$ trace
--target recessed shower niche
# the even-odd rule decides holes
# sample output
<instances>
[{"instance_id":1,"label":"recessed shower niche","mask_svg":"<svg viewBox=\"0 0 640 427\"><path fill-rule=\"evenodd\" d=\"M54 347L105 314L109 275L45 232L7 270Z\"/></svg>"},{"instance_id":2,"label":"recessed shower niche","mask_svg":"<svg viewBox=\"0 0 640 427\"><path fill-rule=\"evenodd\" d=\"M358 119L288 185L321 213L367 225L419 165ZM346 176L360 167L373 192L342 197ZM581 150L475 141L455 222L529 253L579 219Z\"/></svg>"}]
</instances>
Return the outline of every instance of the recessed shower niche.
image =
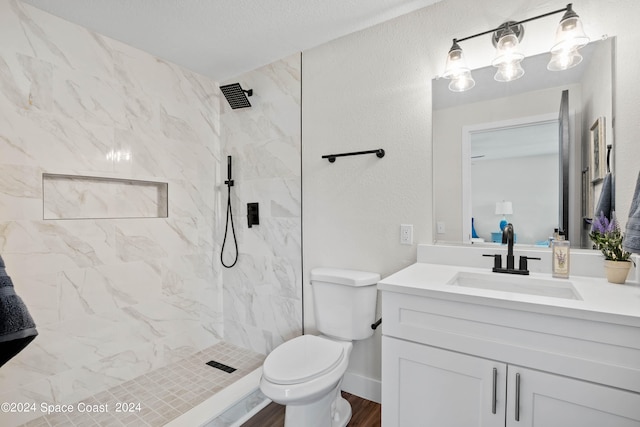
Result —
<instances>
[{"instance_id":1,"label":"recessed shower niche","mask_svg":"<svg viewBox=\"0 0 640 427\"><path fill-rule=\"evenodd\" d=\"M43 219L47 220L76 219L138 218L168 218L168 183L151 181L101 177L55 174L44 173L42 177L43 183Z\"/></svg>"}]
</instances>

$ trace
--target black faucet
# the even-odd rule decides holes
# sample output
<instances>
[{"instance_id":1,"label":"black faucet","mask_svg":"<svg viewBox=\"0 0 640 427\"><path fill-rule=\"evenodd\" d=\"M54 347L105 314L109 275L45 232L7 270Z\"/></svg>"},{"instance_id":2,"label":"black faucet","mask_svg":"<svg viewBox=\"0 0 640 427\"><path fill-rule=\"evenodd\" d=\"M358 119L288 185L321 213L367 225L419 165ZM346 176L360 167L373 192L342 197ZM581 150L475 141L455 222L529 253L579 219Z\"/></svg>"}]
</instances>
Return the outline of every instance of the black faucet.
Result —
<instances>
[{"instance_id":1,"label":"black faucet","mask_svg":"<svg viewBox=\"0 0 640 427\"><path fill-rule=\"evenodd\" d=\"M507 244L508 249L507 252L507 269L514 269L514 257L513 253L514 235L513 224L509 223L503 228L502 239L502 244Z\"/></svg>"},{"instance_id":2,"label":"black faucet","mask_svg":"<svg viewBox=\"0 0 640 427\"><path fill-rule=\"evenodd\" d=\"M502 240L502 244L507 244L507 257L506 268L502 268L502 258L501 254L483 254L483 256L494 257L494 266L492 270L493 272L525 275L529 275L527 260L540 260L540 257L534 257L520 256L518 269L515 268L514 261L513 247L514 243L514 229L512 224L508 223L503 229Z\"/></svg>"}]
</instances>

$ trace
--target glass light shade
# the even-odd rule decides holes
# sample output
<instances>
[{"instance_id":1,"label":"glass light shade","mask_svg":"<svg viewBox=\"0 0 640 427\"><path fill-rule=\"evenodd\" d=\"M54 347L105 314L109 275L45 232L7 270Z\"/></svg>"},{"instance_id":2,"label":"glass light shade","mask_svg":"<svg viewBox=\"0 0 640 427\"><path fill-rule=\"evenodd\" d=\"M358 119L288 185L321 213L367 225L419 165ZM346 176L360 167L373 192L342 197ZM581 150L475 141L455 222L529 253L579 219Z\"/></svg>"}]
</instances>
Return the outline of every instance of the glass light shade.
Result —
<instances>
[{"instance_id":1,"label":"glass light shade","mask_svg":"<svg viewBox=\"0 0 640 427\"><path fill-rule=\"evenodd\" d=\"M580 54L577 49L572 49L567 51L563 50L558 51L552 53L551 58L546 68L551 71L562 71L573 67L581 63L583 58Z\"/></svg>"},{"instance_id":2,"label":"glass light shade","mask_svg":"<svg viewBox=\"0 0 640 427\"><path fill-rule=\"evenodd\" d=\"M525 74L525 71L520 64L520 61L517 61L513 63L505 63L500 65L494 77L495 80L501 82L507 82L515 80L521 77Z\"/></svg>"},{"instance_id":3,"label":"glass light shade","mask_svg":"<svg viewBox=\"0 0 640 427\"><path fill-rule=\"evenodd\" d=\"M455 40L448 54L445 67L445 70L442 77L449 79L453 79L457 78L462 75L466 74L470 74L470 70L467 66L462 50Z\"/></svg>"},{"instance_id":4,"label":"glass light shade","mask_svg":"<svg viewBox=\"0 0 640 427\"><path fill-rule=\"evenodd\" d=\"M524 55L519 50L519 43L518 39L512 30L508 28L500 38L496 46L496 55L492 63L493 66L497 67L505 63L521 62L524 58Z\"/></svg>"},{"instance_id":5,"label":"glass light shade","mask_svg":"<svg viewBox=\"0 0 640 427\"><path fill-rule=\"evenodd\" d=\"M444 74L443 72L443 77L451 80L449 85L449 89L454 92L462 92L470 89L475 86L475 81L472 76L469 68L467 67L462 50L455 39L451 48L448 54Z\"/></svg>"},{"instance_id":6,"label":"glass light shade","mask_svg":"<svg viewBox=\"0 0 640 427\"><path fill-rule=\"evenodd\" d=\"M499 68L494 77L495 81L506 82L518 79L524 75L524 70L519 63L524 59L524 55L519 50L519 42L517 37L509 27L499 39L496 48L496 56L492 63L493 66Z\"/></svg>"},{"instance_id":7,"label":"glass light shade","mask_svg":"<svg viewBox=\"0 0 640 427\"><path fill-rule=\"evenodd\" d=\"M568 51L578 49L586 45L590 41L583 29L582 23L578 15L571 9L571 5L568 5L568 9L561 20L556 32L555 42L551 50L552 53L563 50Z\"/></svg>"},{"instance_id":8,"label":"glass light shade","mask_svg":"<svg viewBox=\"0 0 640 427\"><path fill-rule=\"evenodd\" d=\"M469 90L475 86L475 81L469 71L467 71L451 79L448 87L450 91L457 92L461 92Z\"/></svg>"}]
</instances>

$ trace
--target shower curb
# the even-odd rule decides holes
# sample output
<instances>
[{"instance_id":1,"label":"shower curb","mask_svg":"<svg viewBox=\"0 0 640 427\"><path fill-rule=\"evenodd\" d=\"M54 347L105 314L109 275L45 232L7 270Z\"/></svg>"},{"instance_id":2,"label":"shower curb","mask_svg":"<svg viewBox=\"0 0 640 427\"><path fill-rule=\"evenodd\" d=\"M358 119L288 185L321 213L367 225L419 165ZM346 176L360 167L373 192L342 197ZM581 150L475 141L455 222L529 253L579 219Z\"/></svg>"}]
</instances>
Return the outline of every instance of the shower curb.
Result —
<instances>
[{"instance_id":1,"label":"shower curb","mask_svg":"<svg viewBox=\"0 0 640 427\"><path fill-rule=\"evenodd\" d=\"M259 388L259 383L262 373L262 367L260 366L250 373L239 379L200 404L165 425L165 427L182 427L186 425L199 426L214 426L213 422L219 417L236 404L244 399Z\"/></svg>"}]
</instances>

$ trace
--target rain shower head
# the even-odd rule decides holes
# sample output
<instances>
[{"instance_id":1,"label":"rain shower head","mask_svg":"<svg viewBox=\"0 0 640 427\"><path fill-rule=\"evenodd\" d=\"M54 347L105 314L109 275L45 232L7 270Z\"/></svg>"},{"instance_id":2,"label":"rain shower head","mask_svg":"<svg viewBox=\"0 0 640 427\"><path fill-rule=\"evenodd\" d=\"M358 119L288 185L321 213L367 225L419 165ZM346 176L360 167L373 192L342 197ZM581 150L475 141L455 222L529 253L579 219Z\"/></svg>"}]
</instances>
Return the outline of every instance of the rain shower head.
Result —
<instances>
[{"instance_id":1,"label":"rain shower head","mask_svg":"<svg viewBox=\"0 0 640 427\"><path fill-rule=\"evenodd\" d=\"M234 83L228 85L220 86L220 89L229 103L232 109L236 109L240 108L251 107L251 105L247 97L248 96L252 96L253 91L252 89L246 90L242 89L239 83Z\"/></svg>"}]
</instances>

